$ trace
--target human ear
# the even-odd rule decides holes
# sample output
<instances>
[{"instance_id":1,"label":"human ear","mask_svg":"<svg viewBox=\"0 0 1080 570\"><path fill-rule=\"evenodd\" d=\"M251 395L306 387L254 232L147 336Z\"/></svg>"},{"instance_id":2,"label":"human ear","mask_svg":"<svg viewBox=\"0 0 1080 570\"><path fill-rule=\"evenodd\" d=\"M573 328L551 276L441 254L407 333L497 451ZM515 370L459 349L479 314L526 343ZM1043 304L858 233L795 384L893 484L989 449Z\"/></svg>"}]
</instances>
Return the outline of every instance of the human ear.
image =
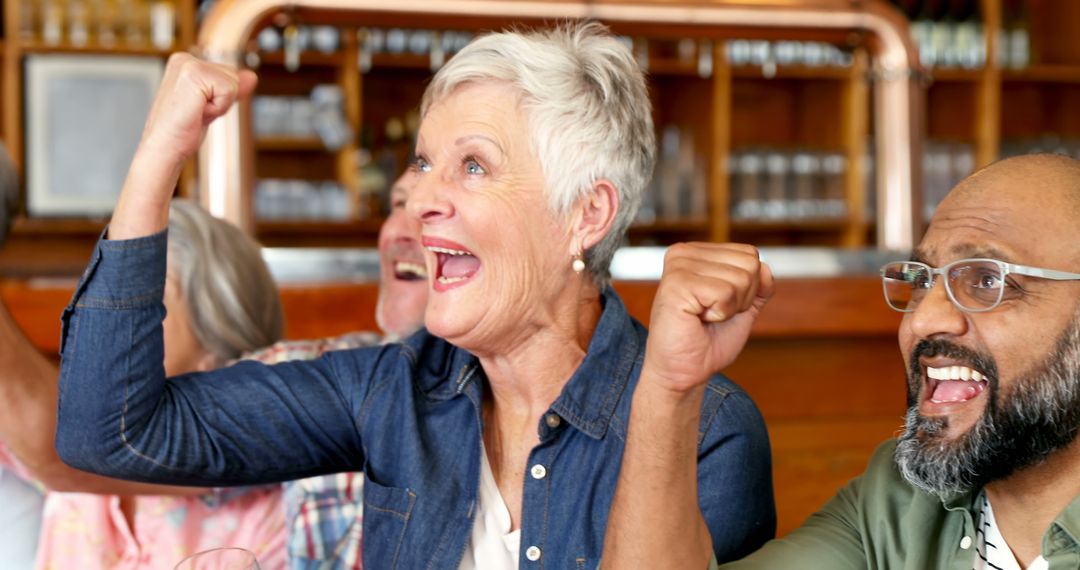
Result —
<instances>
[{"instance_id":1,"label":"human ear","mask_svg":"<svg viewBox=\"0 0 1080 570\"><path fill-rule=\"evenodd\" d=\"M577 251L572 251L571 256L592 247L598 243L606 236L613 226L620 203L618 191L613 183L606 179L599 179L593 182L589 191L578 200L576 207L577 211L572 229L574 238L572 246Z\"/></svg>"}]
</instances>

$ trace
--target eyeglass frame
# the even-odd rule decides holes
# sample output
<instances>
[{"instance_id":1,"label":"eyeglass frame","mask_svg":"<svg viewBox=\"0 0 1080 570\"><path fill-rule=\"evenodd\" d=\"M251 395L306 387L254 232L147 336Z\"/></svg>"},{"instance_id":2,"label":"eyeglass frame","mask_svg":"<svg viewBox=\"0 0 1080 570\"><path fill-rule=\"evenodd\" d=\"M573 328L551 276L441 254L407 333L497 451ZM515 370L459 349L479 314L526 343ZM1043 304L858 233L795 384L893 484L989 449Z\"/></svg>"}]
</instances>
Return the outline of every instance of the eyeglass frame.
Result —
<instances>
[{"instance_id":1,"label":"eyeglass frame","mask_svg":"<svg viewBox=\"0 0 1080 570\"><path fill-rule=\"evenodd\" d=\"M941 276L949 299L955 307L964 312L971 313L979 313L991 311L999 306L1003 300L1005 288L1004 283L1006 277L1010 274L1014 274L1058 281L1080 281L1080 273L1049 269L1010 263L990 258L966 258L953 261L938 269L926 263L912 260L890 262L883 265L879 271L882 281L883 294L885 298L887 306L896 311L904 313L914 312L916 308L910 308L901 309L894 306L890 300L887 289L889 278L885 275L886 268L894 264L912 264L927 268L930 275L929 285L924 289L929 290L934 286L937 276ZM997 265L1000 269L1003 286L999 288L998 297L996 301L988 307L977 309L971 309L962 305L956 298L949 281L948 271L957 265L972 262L988 262Z\"/></svg>"}]
</instances>

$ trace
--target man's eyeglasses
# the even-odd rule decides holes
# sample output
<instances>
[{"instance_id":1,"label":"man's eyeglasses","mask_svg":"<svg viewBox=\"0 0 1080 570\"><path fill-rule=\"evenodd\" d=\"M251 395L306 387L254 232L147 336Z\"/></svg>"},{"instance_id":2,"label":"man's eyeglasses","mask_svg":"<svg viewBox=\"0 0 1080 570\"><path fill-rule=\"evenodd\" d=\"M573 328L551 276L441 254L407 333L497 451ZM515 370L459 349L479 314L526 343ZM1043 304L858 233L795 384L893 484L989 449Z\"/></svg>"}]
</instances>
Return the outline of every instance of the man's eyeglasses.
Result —
<instances>
[{"instance_id":1,"label":"man's eyeglasses","mask_svg":"<svg viewBox=\"0 0 1080 570\"><path fill-rule=\"evenodd\" d=\"M924 263L913 261L887 263L881 270L885 298L890 307L901 312L913 312L933 285L936 276L943 276L947 294L956 307L967 312L983 312L992 310L1002 302L1010 286L1005 279L1010 274L1014 274L1061 281L1080 280L1080 274L1013 264L991 259L976 258L958 260L939 268L934 268Z\"/></svg>"}]
</instances>

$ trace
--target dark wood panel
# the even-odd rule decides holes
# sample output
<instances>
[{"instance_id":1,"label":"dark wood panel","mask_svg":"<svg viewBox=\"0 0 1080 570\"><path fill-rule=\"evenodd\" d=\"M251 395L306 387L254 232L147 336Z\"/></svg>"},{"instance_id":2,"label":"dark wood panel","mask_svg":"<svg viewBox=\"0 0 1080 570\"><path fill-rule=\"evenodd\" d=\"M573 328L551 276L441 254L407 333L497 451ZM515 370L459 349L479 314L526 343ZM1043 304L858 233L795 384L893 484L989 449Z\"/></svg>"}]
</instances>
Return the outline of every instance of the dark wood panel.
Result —
<instances>
[{"instance_id":1,"label":"dark wood panel","mask_svg":"<svg viewBox=\"0 0 1080 570\"><path fill-rule=\"evenodd\" d=\"M761 408L767 420L832 417L861 418L875 416L901 416L904 410L906 387L904 369L895 338L879 337L839 337L821 338L807 337L793 339L755 338L750 341L739 358L725 373L743 387Z\"/></svg>"},{"instance_id":2,"label":"dark wood panel","mask_svg":"<svg viewBox=\"0 0 1080 570\"><path fill-rule=\"evenodd\" d=\"M954 141L973 141L975 137L975 83L936 82L926 92L927 138Z\"/></svg>"},{"instance_id":3,"label":"dark wood panel","mask_svg":"<svg viewBox=\"0 0 1080 570\"><path fill-rule=\"evenodd\" d=\"M780 279L777 284L777 292L755 325L754 339L840 338L840 344L866 338L893 345L900 315L886 307L881 299L880 286L877 277L852 277L848 278L820 278ZM356 329L359 323L366 323L362 330L374 330L373 314L377 292L375 284L341 283L342 284L286 285L281 290L289 324L286 333L289 338L305 338L314 335L323 336ZM40 334L31 337L45 339L59 335L58 317L74 285L74 279L58 280L7 281L0 290L16 319L24 319L28 326L42 329ZM648 326L656 283L647 281L616 282L616 287L632 315ZM55 340L34 341L40 347L55 348ZM341 311L340 307L355 307L355 311ZM798 342L793 342L790 349L798 349Z\"/></svg>"},{"instance_id":4,"label":"dark wood panel","mask_svg":"<svg viewBox=\"0 0 1080 570\"><path fill-rule=\"evenodd\" d=\"M772 445L774 486L777 500L778 535L784 535L795 528L833 496L837 490L863 471L873 450L883 441L896 433L902 422L899 417L886 416L854 419L838 418L819 420L767 420Z\"/></svg>"}]
</instances>

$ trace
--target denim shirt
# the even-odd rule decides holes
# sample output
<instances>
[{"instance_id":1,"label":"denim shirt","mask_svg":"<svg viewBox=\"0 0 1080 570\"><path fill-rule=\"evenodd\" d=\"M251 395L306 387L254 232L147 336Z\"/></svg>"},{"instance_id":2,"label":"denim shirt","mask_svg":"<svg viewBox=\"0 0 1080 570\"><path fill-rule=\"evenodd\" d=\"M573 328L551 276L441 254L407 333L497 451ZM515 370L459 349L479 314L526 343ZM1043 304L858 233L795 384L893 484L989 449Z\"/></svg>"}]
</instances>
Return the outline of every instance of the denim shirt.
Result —
<instances>
[{"instance_id":1,"label":"denim shirt","mask_svg":"<svg viewBox=\"0 0 1080 570\"><path fill-rule=\"evenodd\" d=\"M364 471L363 562L370 569L456 569L467 545L477 505L482 431L481 403L488 385L477 357L422 330L402 343L330 353L317 360L267 365L246 360L228 368L165 379L163 368L162 331L166 236L165 232L133 240L101 240L68 308L64 311L57 444L62 459L79 468L109 476L161 483L207 485L268 483L339 471ZM630 317L618 296L609 289L603 293L603 311L585 358L538 424L539 441L530 454L523 483L520 568L588 568L597 564L624 449L631 399L643 361L646 330ZM774 535L775 518L768 439L762 418L749 397L732 382L718 375L707 384L698 436L700 505L720 561L748 554Z\"/></svg>"}]
</instances>

